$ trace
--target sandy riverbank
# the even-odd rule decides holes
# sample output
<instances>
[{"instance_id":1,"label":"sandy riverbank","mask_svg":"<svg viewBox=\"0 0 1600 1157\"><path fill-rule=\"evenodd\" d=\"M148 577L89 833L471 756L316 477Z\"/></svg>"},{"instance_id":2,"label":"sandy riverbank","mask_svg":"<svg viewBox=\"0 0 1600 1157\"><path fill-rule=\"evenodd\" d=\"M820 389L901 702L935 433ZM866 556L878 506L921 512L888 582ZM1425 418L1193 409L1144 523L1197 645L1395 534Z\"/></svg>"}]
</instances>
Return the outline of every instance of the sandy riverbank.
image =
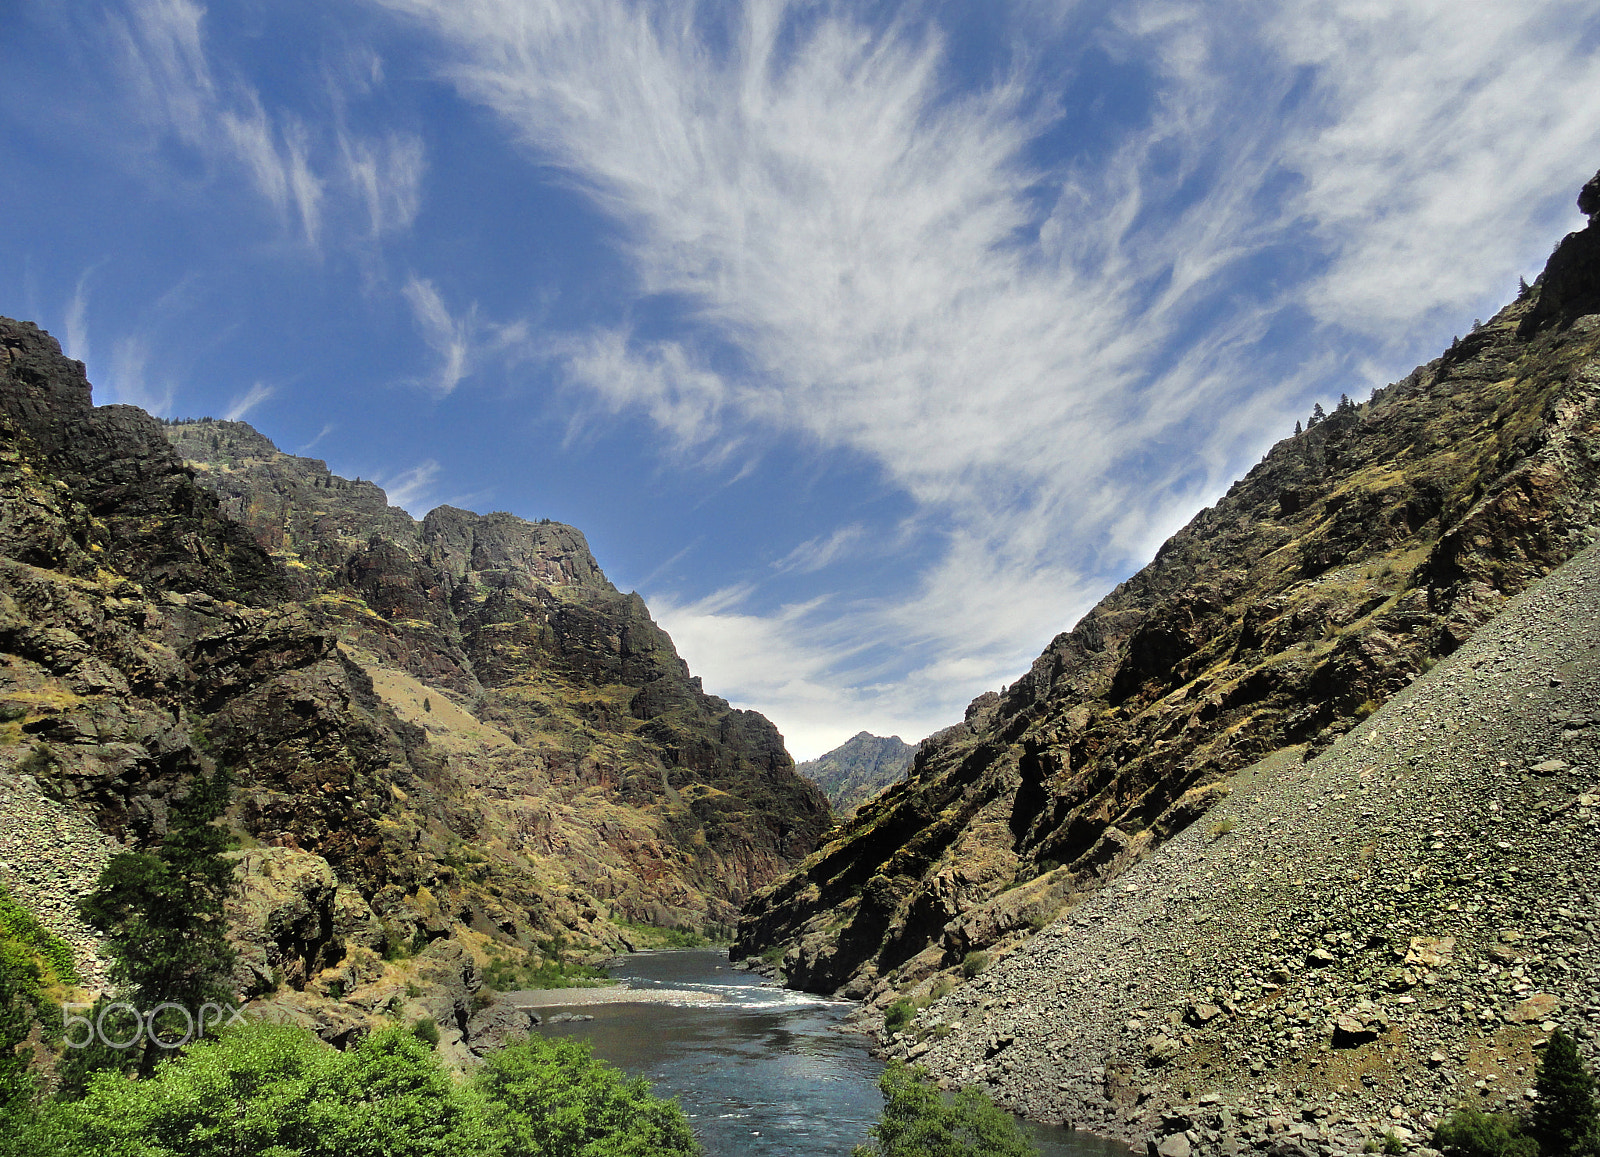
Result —
<instances>
[{"instance_id":1,"label":"sandy riverbank","mask_svg":"<svg viewBox=\"0 0 1600 1157\"><path fill-rule=\"evenodd\" d=\"M502 1000L511 1005L524 1008L539 1008L618 1003L718 1003L722 1000L714 994L698 990L668 989L635 989L620 985L599 987L580 987L540 990L523 990L505 994Z\"/></svg>"}]
</instances>

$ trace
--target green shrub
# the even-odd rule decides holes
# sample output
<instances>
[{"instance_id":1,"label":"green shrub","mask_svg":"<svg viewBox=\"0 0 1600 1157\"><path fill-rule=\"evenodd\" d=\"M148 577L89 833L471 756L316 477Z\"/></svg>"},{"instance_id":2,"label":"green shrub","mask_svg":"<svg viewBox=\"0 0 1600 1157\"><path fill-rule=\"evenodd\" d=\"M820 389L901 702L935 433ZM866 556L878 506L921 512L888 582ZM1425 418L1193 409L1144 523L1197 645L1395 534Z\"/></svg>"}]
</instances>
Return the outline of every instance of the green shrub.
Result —
<instances>
[{"instance_id":1,"label":"green shrub","mask_svg":"<svg viewBox=\"0 0 1600 1157\"><path fill-rule=\"evenodd\" d=\"M704 933L691 929L664 927L616 919L616 924L627 932L630 940L641 948L655 949L670 948L698 948L707 947L730 940L725 927L720 925L708 925Z\"/></svg>"},{"instance_id":2,"label":"green shrub","mask_svg":"<svg viewBox=\"0 0 1600 1157\"><path fill-rule=\"evenodd\" d=\"M962 976L967 979L971 979L977 976L986 968L989 961L988 953L982 951L968 952L961 963Z\"/></svg>"},{"instance_id":3,"label":"green shrub","mask_svg":"<svg viewBox=\"0 0 1600 1157\"><path fill-rule=\"evenodd\" d=\"M499 992L577 987L594 987L611 982L609 976L603 969L530 953L520 963L500 957L491 959L485 968L484 974L487 987Z\"/></svg>"},{"instance_id":4,"label":"green shrub","mask_svg":"<svg viewBox=\"0 0 1600 1157\"><path fill-rule=\"evenodd\" d=\"M31 1050L24 1045L44 1004L40 988L41 972L33 956L16 940L0 934L0 1130L4 1127L6 1119L27 1104L33 1095L34 1083L29 1068Z\"/></svg>"},{"instance_id":5,"label":"green shrub","mask_svg":"<svg viewBox=\"0 0 1600 1157\"><path fill-rule=\"evenodd\" d=\"M1520 1123L1510 1115L1490 1114L1471 1106L1460 1109L1438 1125L1433 1136L1433 1146L1449 1157L1537 1157L1539 1149L1535 1141L1521 1132Z\"/></svg>"},{"instance_id":6,"label":"green shrub","mask_svg":"<svg viewBox=\"0 0 1600 1157\"><path fill-rule=\"evenodd\" d=\"M962 1088L947 1102L922 1067L913 1068L892 1060L878 1083L886 1104L879 1121L869 1130L870 1144L856 1147L852 1157L1038 1157L1038 1149L1024 1136L1014 1119L994 1105L990 1098L976 1089Z\"/></svg>"},{"instance_id":7,"label":"green shrub","mask_svg":"<svg viewBox=\"0 0 1600 1157\"><path fill-rule=\"evenodd\" d=\"M645 1081L625 1079L574 1043L537 1040L488 1055L480 1073L468 1083L454 1080L430 1048L399 1026L370 1035L347 1053L336 1052L303 1029L252 1022L197 1045L144 1080L99 1073L82 1101L45 1103L0 1137L0 1153L8 1157L100 1157L112 1153L140 1157L225 1157L236 1154L295 1157L693 1157L699 1152L681 1108L650 1095Z\"/></svg>"},{"instance_id":8,"label":"green shrub","mask_svg":"<svg viewBox=\"0 0 1600 1157\"><path fill-rule=\"evenodd\" d=\"M440 1041L440 1034L436 1022L433 1017L421 1017L411 1025L411 1035L417 1040L431 1048L436 1048Z\"/></svg>"},{"instance_id":9,"label":"green shrub","mask_svg":"<svg viewBox=\"0 0 1600 1157\"><path fill-rule=\"evenodd\" d=\"M884 1020L885 1028L891 1032L900 1030L911 1021L917 1011L915 1005L910 999L902 997L897 999L890 1004L886 1010Z\"/></svg>"},{"instance_id":10,"label":"green shrub","mask_svg":"<svg viewBox=\"0 0 1600 1157\"><path fill-rule=\"evenodd\" d=\"M0 940L14 943L22 951L37 957L49 974L41 976L41 981L46 984L52 981L71 985L81 983L81 977L77 974L71 948L42 925L33 914L16 901L4 887L0 884Z\"/></svg>"},{"instance_id":11,"label":"green shrub","mask_svg":"<svg viewBox=\"0 0 1600 1157\"><path fill-rule=\"evenodd\" d=\"M694 1157L701 1152L684 1113L675 1101L660 1100L649 1093L649 1083L640 1078L629 1079L591 1055L587 1046L574 1041L535 1039L488 1055L473 1087L490 1103L493 1122L509 1157Z\"/></svg>"}]
</instances>

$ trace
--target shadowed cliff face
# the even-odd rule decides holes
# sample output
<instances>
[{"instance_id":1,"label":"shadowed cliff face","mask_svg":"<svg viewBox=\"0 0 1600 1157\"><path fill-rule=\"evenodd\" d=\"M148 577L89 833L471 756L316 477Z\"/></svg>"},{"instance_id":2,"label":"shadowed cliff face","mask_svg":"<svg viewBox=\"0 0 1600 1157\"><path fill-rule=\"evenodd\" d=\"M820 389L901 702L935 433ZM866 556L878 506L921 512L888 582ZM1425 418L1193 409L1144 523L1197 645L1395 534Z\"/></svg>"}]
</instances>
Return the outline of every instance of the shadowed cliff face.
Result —
<instances>
[{"instance_id":1,"label":"shadowed cliff face","mask_svg":"<svg viewBox=\"0 0 1600 1157\"><path fill-rule=\"evenodd\" d=\"M1408 378L1280 443L1223 498L1165 543L1151 563L1055 640L1017 684L974 701L964 722L923 741L908 779L864 806L835 838L747 906L734 955L787 943L784 970L792 986L859 995L912 985L959 963L969 951L1021 940L1197 818L1228 790L1229 775L1280 749L1302 744L1314 755L1463 641L1507 600L1598 537L1600 487L1600 230L1594 225L1564 240L1535 289Z\"/></svg>"},{"instance_id":2,"label":"shadowed cliff face","mask_svg":"<svg viewBox=\"0 0 1600 1157\"><path fill-rule=\"evenodd\" d=\"M235 774L234 823L261 844L319 857L334 869L357 941L373 948L470 933L527 946L558 935L576 949L615 949L627 941L612 919L696 926L731 923L743 898L807 852L828 822L827 803L797 774L769 721L704 694L638 597L614 590L574 528L441 507L418 524L369 483L336 478L319 462L282 455L248 425L218 422L166 425L129 406L93 408L83 370L37 327L0 318L0 709L0 764L92 814L104 830L133 843L160 837L169 805L196 772L224 763Z\"/></svg>"}]
</instances>

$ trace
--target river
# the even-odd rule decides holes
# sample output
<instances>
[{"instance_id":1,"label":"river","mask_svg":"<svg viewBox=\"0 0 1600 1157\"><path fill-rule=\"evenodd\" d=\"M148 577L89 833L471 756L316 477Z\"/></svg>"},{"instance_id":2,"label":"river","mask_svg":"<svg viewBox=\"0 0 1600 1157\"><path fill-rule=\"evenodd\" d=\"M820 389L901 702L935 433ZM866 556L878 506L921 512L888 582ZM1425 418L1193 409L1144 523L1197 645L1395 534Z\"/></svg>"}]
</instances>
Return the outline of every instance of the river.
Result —
<instances>
[{"instance_id":1,"label":"river","mask_svg":"<svg viewBox=\"0 0 1600 1157\"><path fill-rule=\"evenodd\" d=\"M631 1075L646 1076L657 1095L678 1097L710 1157L847 1157L854 1145L864 1142L883 1105L876 1084L883 1065L870 1056L865 1038L836 1028L853 1005L765 985L757 975L730 967L724 950L691 949L636 953L619 959L610 971L631 987L685 990L716 995L716 1003L617 1003L548 1010L543 1035L588 1041L596 1054ZM1128 1147L1072 1131L1024 1123L1046 1157L1129 1157ZM593 1020L547 1023L564 1012L591 1015Z\"/></svg>"}]
</instances>

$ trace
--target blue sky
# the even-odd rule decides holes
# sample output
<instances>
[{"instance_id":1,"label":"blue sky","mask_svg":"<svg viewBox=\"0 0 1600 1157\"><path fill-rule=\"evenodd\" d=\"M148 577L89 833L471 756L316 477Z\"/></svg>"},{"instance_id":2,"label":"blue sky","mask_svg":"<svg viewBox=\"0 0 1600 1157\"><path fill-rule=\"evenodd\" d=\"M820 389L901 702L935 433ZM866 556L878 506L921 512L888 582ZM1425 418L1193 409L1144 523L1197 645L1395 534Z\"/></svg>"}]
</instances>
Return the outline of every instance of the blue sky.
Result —
<instances>
[{"instance_id":1,"label":"blue sky","mask_svg":"<svg viewBox=\"0 0 1600 1157\"><path fill-rule=\"evenodd\" d=\"M164 416L242 416L287 450L382 484L417 517L440 502L575 523L615 583L641 592L708 689L773 717L801 759L865 729L915 739L956 719L971 696L1014 680L1040 650L1320 402L1395 380L1508 299L1579 218L1572 199L1600 160L1600 12L1590 0L1421 0L883 3L813 0L657 4L627 0L8 0L0 57L0 313L39 321L87 364L99 401L133 402Z\"/></svg>"}]
</instances>

